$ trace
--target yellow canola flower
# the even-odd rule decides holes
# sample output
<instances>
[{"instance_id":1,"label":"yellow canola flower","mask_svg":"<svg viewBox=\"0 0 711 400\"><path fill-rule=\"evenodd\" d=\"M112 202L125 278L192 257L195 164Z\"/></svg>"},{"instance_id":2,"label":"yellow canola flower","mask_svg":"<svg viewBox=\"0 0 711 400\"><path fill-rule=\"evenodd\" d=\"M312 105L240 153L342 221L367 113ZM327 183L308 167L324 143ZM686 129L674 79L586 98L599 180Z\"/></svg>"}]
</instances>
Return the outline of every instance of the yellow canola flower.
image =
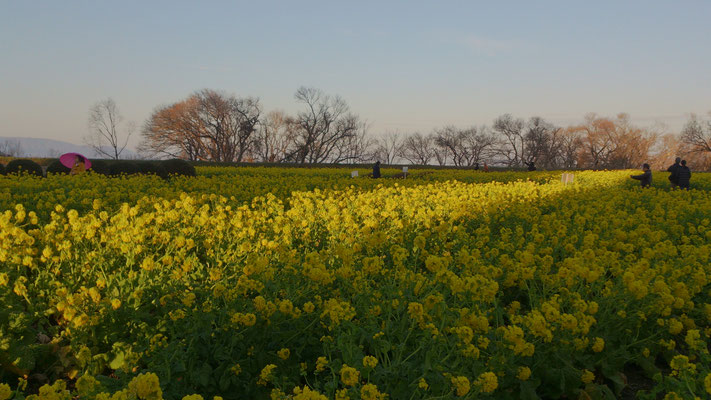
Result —
<instances>
[{"instance_id":1,"label":"yellow canola flower","mask_svg":"<svg viewBox=\"0 0 711 400\"><path fill-rule=\"evenodd\" d=\"M317 391L310 389L307 385L302 388L297 387L293 389L293 395L294 393L293 400L327 400L328 398L324 395Z\"/></svg>"},{"instance_id":2,"label":"yellow canola flower","mask_svg":"<svg viewBox=\"0 0 711 400\"><path fill-rule=\"evenodd\" d=\"M62 380L57 380L53 385L46 384L39 388L38 395L31 395L26 398L29 400L67 400L71 399L71 394L66 388L66 383Z\"/></svg>"},{"instance_id":3,"label":"yellow canola flower","mask_svg":"<svg viewBox=\"0 0 711 400\"><path fill-rule=\"evenodd\" d=\"M362 386L360 392L362 400L379 400L387 398L384 394L379 391L376 385L369 383Z\"/></svg>"},{"instance_id":4,"label":"yellow canola flower","mask_svg":"<svg viewBox=\"0 0 711 400\"><path fill-rule=\"evenodd\" d=\"M9 400L12 395L12 391L10 388L8 384L0 384L0 400Z\"/></svg>"},{"instance_id":5,"label":"yellow canola flower","mask_svg":"<svg viewBox=\"0 0 711 400\"><path fill-rule=\"evenodd\" d=\"M522 381L528 380L531 374L531 371L529 367L519 367L517 373L516 378Z\"/></svg>"},{"instance_id":6,"label":"yellow canola flower","mask_svg":"<svg viewBox=\"0 0 711 400\"><path fill-rule=\"evenodd\" d=\"M673 391L668 393L664 396L663 400L685 400L684 397L680 396L680 395Z\"/></svg>"},{"instance_id":7,"label":"yellow canola flower","mask_svg":"<svg viewBox=\"0 0 711 400\"><path fill-rule=\"evenodd\" d=\"M288 359L290 355L290 350L287 348L281 348L277 353L278 357L284 360Z\"/></svg>"},{"instance_id":8,"label":"yellow canola flower","mask_svg":"<svg viewBox=\"0 0 711 400\"><path fill-rule=\"evenodd\" d=\"M687 372L694 372L696 369L696 365L690 362L689 357L682 355L676 355L671 359L670 365L673 370L671 375L676 375L680 373Z\"/></svg>"},{"instance_id":9,"label":"yellow canola flower","mask_svg":"<svg viewBox=\"0 0 711 400\"><path fill-rule=\"evenodd\" d=\"M481 389L485 393L490 393L497 389L498 385L498 379L496 375L492 372L484 372L477 378L476 383Z\"/></svg>"},{"instance_id":10,"label":"yellow canola flower","mask_svg":"<svg viewBox=\"0 0 711 400\"><path fill-rule=\"evenodd\" d=\"M470 390L470 382L468 378L464 376L457 376L451 378L451 382L454 387L455 393L459 397L466 395Z\"/></svg>"},{"instance_id":11,"label":"yellow canola flower","mask_svg":"<svg viewBox=\"0 0 711 400\"><path fill-rule=\"evenodd\" d=\"M342 383L348 386L355 386L359 382L360 376L360 372L354 368L350 367L344 363L340 371L340 377Z\"/></svg>"},{"instance_id":12,"label":"yellow canola flower","mask_svg":"<svg viewBox=\"0 0 711 400\"><path fill-rule=\"evenodd\" d=\"M90 375L83 375L76 381L75 386L79 395L82 396L87 396L96 391L100 389L100 382Z\"/></svg>"},{"instance_id":13,"label":"yellow canola flower","mask_svg":"<svg viewBox=\"0 0 711 400\"><path fill-rule=\"evenodd\" d=\"M699 329L689 329L687 333L685 340L690 349L700 351L704 351L706 348L706 343L701 339L701 335Z\"/></svg>"},{"instance_id":14,"label":"yellow canola flower","mask_svg":"<svg viewBox=\"0 0 711 400\"><path fill-rule=\"evenodd\" d=\"M432 184L408 180L383 180L382 186L356 180L331 179L338 171L323 172L323 181L308 180L313 171L297 171L285 178L288 168L256 173L252 168L200 169L221 176L222 181L211 177L166 181L142 177L125 182L88 175L93 186L70 188L80 195L63 198L38 185L47 198L39 201L19 190L0 191L0 202L19 201L26 205L19 209L13 204L0 213L0 286L13 309L44 309L62 325L63 338L74 343L101 322L120 316L109 309L164 307L166 312L150 313L149 325L183 325L199 313L225 309L232 321L225 330L255 325L258 314L264 335L277 335L287 314L296 323L331 328L322 345L340 346L344 327L372 333L383 345L400 334L387 321L393 317L417 322L419 330L413 331L426 347L453 340L455 361L468 365L491 365L491 349L504 349L509 367L535 351L563 348L578 352L608 350L632 333L660 321L659 337L640 354L655 358L660 347L701 349L711 318L711 304L704 304L708 278L709 221L699 211L711 205L706 190L684 192L655 189L642 193L619 186L623 172L576 172L576 185L530 182L465 184L454 179L482 182L483 172L432 171ZM523 306L516 302L501 305L500 285L530 296ZM612 324L623 327L607 341L587 335L592 327L602 332ZM702 367L702 359L673 360L680 372ZM296 192L302 183L332 182L327 190ZM533 282L558 295L547 297L529 290ZM272 186L276 195L253 199L264 186ZM282 197L280 185L264 185L267 175L289 188ZM521 173L497 173L497 178L528 179ZM151 340L152 352L175 339ZM30 280L18 272L30 269L43 279ZM208 297L198 309L191 292ZM492 316L504 315L509 324L501 326ZM27 226L35 211L40 225ZM247 334L245 348L258 348ZM16 185L5 177L0 177L0 185ZM145 184L147 199L136 197ZM169 294L160 292L162 287L179 288ZM74 203L74 197L87 199L84 205ZM686 346L675 343L683 333ZM325 371L327 363L317 364L316 370ZM249 192L249 197L239 197L238 190ZM515 376L527 376L522 366ZM54 185L53 176L41 184ZM387 382L371 381L383 389Z\"/></svg>"},{"instance_id":15,"label":"yellow canola flower","mask_svg":"<svg viewBox=\"0 0 711 400\"><path fill-rule=\"evenodd\" d=\"M273 371L277 368L277 366L273 364L269 364L263 368L260 373L259 376L257 383L259 385L266 386L268 382L272 379L272 375Z\"/></svg>"},{"instance_id":16,"label":"yellow canola flower","mask_svg":"<svg viewBox=\"0 0 711 400\"><path fill-rule=\"evenodd\" d=\"M592 346L592 350L599 353L600 352L604 349L605 345L605 343L604 339L598 337L596 338L595 338Z\"/></svg>"},{"instance_id":17,"label":"yellow canola flower","mask_svg":"<svg viewBox=\"0 0 711 400\"><path fill-rule=\"evenodd\" d=\"M369 368L374 368L377 366L378 362L377 358L376 358L372 356L365 356L362 362L364 367Z\"/></svg>"},{"instance_id":18,"label":"yellow canola flower","mask_svg":"<svg viewBox=\"0 0 711 400\"><path fill-rule=\"evenodd\" d=\"M140 399L143 400L158 400L162 399L162 389L161 391L159 380L156 374L152 373L148 373L144 374L141 374L131 380L128 385L128 390Z\"/></svg>"},{"instance_id":19,"label":"yellow canola flower","mask_svg":"<svg viewBox=\"0 0 711 400\"><path fill-rule=\"evenodd\" d=\"M586 384L592 382L595 378L595 377L594 373L586 369L584 369L582 374L581 377L581 381Z\"/></svg>"},{"instance_id":20,"label":"yellow canola flower","mask_svg":"<svg viewBox=\"0 0 711 400\"><path fill-rule=\"evenodd\" d=\"M328 365L328 361L326 357L320 356L322 357L318 357L316 363L316 372L320 372L324 371L326 366Z\"/></svg>"},{"instance_id":21,"label":"yellow canola flower","mask_svg":"<svg viewBox=\"0 0 711 400\"><path fill-rule=\"evenodd\" d=\"M191 307L195 301L196 297L194 293L191 292L184 295L181 301L186 307Z\"/></svg>"}]
</instances>

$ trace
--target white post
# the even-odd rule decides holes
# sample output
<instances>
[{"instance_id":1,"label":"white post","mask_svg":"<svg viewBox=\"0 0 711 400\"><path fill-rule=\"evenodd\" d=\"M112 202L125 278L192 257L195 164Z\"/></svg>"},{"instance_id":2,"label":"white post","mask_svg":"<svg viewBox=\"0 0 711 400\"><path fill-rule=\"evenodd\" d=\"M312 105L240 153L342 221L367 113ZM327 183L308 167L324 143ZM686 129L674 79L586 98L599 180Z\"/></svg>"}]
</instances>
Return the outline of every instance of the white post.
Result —
<instances>
[{"instance_id":1,"label":"white post","mask_svg":"<svg viewBox=\"0 0 711 400\"><path fill-rule=\"evenodd\" d=\"M569 184L574 182L574 174L570 173L563 173L561 178L561 182L565 185Z\"/></svg>"}]
</instances>

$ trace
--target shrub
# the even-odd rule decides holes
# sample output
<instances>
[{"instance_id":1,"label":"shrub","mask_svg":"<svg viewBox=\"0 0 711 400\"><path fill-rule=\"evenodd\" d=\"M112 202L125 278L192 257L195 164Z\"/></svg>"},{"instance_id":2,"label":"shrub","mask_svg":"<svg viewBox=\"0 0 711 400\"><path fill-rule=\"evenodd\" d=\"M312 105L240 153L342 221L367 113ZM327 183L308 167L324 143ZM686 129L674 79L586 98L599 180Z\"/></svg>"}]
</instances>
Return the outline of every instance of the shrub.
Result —
<instances>
[{"instance_id":1,"label":"shrub","mask_svg":"<svg viewBox=\"0 0 711 400\"><path fill-rule=\"evenodd\" d=\"M103 160L91 160L91 166L90 170L98 174L105 175L109 175L110 173L110 164Z\"/></svg>"},{"instance_id":2,"label":"shrub","mask_svg":"<svg viewBox=\"0 0 711 400\"><path fill-rule=\"evenodd\" d=\"M27 159L16 159L9 162L5 168L5 174L27 173L38 176L43 177L43 172L42 167L34 161Z\"/></svg>"},{"instance_id":3,"label":"shrub","mask_svg":"<svg viewBox=\"0 0 711 400\"><path fill-rule=\"evenodd\" d=\"M169 175L177 175L192 176L196 176L195 167L186 161L179 159L172 159L163 161L161 163Z\"/></svg>"},{"instance_id":4,"label":"shrub","mask_svg":"<svg viewBox=\"0 0 711 400\"><path fill-rule=\"evenodd\" d=\"M4 175L5 173L5 168L3 164L1 162L0 165L0 175Z\"/></svg>"},{"instance_id":5,"label":"shrub","mask_svg":"<svg viewBox=\"0 0 711 400\"><path fill-rule=\"evenodd\" d=\"M138 166L142 174L155 175L165 179L168 178L168 172L162 164L156 162L148 161L138 162Z\"/></svg>"},{"instance_id":6,"label":"shrub","mask_svg":"<svg viewBox=\"0 0 711 400\"><path fill-rule=\"evenodd\" d=\"M129 161L120 160L112 163L109 168L109 175L129 175L138 174L141 172L138 166L135 162Z\"/></svg>"},{"instance_id":7,"label":"shrub","mask_svg":"<svg viewBox=\"0 0 711 400\"><path fill-rule=\"evenodd\" d=\"M54 174L68 174L71 170L71 169L65 166L58 160L53 160L47 167L47 171L46 169L47 174L51 173Z\"/></svg>"}]
</instances>

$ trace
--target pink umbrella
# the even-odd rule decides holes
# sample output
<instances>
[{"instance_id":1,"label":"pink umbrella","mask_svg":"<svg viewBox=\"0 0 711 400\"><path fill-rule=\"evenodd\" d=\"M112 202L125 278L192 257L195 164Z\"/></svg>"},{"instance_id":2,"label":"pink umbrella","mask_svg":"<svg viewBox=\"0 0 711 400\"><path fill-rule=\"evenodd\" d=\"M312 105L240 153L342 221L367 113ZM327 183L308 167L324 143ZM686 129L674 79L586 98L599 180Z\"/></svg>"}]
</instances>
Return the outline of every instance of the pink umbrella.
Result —
<instances>
[{"instance_id":1,"label":"pink umbrella","mask_svg":"<svg viewBox=\"0 0 711 400\"><path fill-rule=\"evenodd\" d=\"M91 167L91 163L89 159L78 153L71 152L73 153L66 153L60 156L59 161L66 167L71 169L74 165L77 156L84 160L84 166L87 171Z\"/></svg>"}]
</instances>

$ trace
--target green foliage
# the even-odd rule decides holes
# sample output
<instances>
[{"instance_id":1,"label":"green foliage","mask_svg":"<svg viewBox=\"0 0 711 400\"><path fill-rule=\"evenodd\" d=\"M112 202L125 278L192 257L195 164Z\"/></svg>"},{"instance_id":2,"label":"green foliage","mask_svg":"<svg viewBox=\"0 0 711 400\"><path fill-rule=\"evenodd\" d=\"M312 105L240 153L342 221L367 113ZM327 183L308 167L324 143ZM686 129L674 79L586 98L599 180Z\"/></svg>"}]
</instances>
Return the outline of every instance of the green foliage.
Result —
<instances>
[{"instance_id":1,"label":"green foliage","mask_svg":"<svg viewBox=\"0 0 711 400\"><path fill-rule=\"evenodd\" d=\"M43 177L43 172L42 167L37 163L31 160L27 159L16 159L9 162L5 168L5 174L14 174L27 173L33 175Z\"/></svg>"},{"instance_id":2,"label":"green foliage","mask_svg":"<svg viewBox=\"0 0 711 400\"><path fill-rule=\"evenodd\" d=\"M172 159L160 162L169 175L178 175L189 176L193 177L196 176L196 171L194 166L184 160L178 159Z\"/></svg>"},{"instance_id":3,"label":"green foliage","mask_svg":"<svg viewBox=\"0 0 711 400\"><path fill-rule=\"evenodd\" d=\"M112 162L109 167L109 174L113 176L126 175L130 175L139 174L141 171L137 163L132 161L122 160L118 160Z\"/></svg>"},{"instance_id":4,"label":"green foliage","mask_svg":"<svg viewBox=\"0 0 711 400\"><path fill-rule=\"evenodd\" d=\"M290 393L305 384L332 399L340 389L359 399L368 382L394 398L454 398L461 388L463 398L532 399L551 398L615 399L624 396L629 365L638 365L659 379L648 395L651 400L673 390L683 398L703 397L711 360L705 352L711 331L711 299L708 292L711 196L705 190L669 191L664 188L638 189L625 172L589 172L577 174L575 184L565 186L551 173L532 173L533 181L524 181L522 173L435 172L399 180L351 179L347 171L270 169L199 168L200 177L164 180L146 174L117 179L87 173L80 177L1 178L0 260L0 362L18 370L0 370L0 383L15 385L21 375L67 380L69 390L80 387L77 377L92 375L111 393L126 387L147 372L159 377L165 399L198 392L206 398L268 398L274 388ZM343 364L358 370L360 377L352 386L340 377ZM276 367L265 384L259 384L261 372L271 364ZM488 391L481 376L497 376L497 385ZM365 356L376 358L376 367L366 366ZM710 180L701 174L695 176L701 186ZM316 359L328 361L319 370ZM652 363L665 357L664 366Z\"/></svg>"},{"instance_id":5,"label":"green foliage","mask_svg":"<svg viewBox=\"0 0 711 400\"><path fill-rule=\"evenodd\" d=\"M90 170L98 174L105 175L109 175L110 173L110 166L108 162L104 160L91 160L91 166Z\"/></svg>"},{"instance_id":6,"label":"green foliage","mask_svg":"<svg viewBox=\"0 0 711 400\"><path fill-rule=\"evenodd\" d=\"M71 169L65 166L58 160L54 160L48 165L47 170L46 169L47 174L68 174L71 170Z\"/></svg>"},{"instance_id":7,"label":"green foliage","mask_svg":"<svg viewBox=\"0 0 711 400\"><path fill-rule=\"evenodd\" d=\"M165 179L169 176L168 172L165 168L162 163L158 162L150 161L142 161L137 163L141 174L152 175L156 175L160 177Z\"/></svg>"}]
</instances>

